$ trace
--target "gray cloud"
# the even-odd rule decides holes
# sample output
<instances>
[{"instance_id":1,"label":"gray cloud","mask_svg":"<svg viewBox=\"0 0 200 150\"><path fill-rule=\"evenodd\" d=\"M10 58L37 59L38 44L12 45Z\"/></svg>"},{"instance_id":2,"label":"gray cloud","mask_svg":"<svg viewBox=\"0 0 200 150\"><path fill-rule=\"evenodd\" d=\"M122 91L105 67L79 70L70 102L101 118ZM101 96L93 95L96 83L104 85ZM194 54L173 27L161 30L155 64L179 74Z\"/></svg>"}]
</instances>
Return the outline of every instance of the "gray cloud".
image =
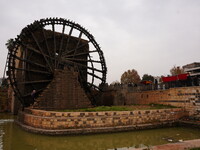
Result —
<instances>
[{"instance_id":1,"label":"gray cloud","mask_svg":"<svg viewBox=\"0 0 200 150\"><path fill-rule=\"evenodd\" d=\"M141 76L146 73L156 76L169 74L170 68L174 65L179 65L181 66L195 61L199 63L200 47L200 0L194 0L126 0L85 0L87 1L75 0L71 1L67 0L42 0L44 1L36 0L33 1L29 0L0 0L0 17L1 21L0 34L1 32L0 41L1 54L0 57L0 76L3 76L3 70L6 59L7 51L5 44L9 38L14 38L20 33L21 29L35 20L48 17L61 17L73 20L77 22L89 30L95 37L97 41L103 49L108 68L108 81L109 83L115 80L119 80L122 73L128 69L136 68Z\"/></svg>"}]
</instances>

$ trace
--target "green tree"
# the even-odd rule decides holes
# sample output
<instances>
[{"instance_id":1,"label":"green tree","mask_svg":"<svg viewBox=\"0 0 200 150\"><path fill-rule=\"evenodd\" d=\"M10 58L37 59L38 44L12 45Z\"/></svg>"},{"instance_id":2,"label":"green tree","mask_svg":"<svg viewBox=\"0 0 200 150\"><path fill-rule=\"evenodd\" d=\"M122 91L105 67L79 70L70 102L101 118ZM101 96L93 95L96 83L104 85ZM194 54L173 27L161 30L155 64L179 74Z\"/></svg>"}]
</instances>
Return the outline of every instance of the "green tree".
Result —
<instances>
[{"instance_id":1,"label":"green tree","mask_svg":"<svg viewBox=\"0 0 200 150\"><path fill-rule=\"evenodd\" d=\"M1 78L2 82L1 87L8 87L8 79L4 78Z\"/></svg>"},{"instance_id":2,"label":"green tree","mask_svg":"<svg viewBox=\"0 0 200 150\"><path fill-rule=\"evenodd\" d=\"M124 84L137 84L141 81L140 76L139 76L137 71L134 69L126 71L121 75L121 83Z\"/></svg>"},{"instance_id":3,"label":"green tree","mask_svg":"<svg viewBox=\"0 0 200 150\"><path fill-rule=\"evenodd\" d=\"M170 72L172 76L173 76L185 73L183 69L184 68L182 68L179 66L174 66L174 67L170 69Z\"/></svg>"},{"instance_id":4,"label":"green tree","mask_svg":"<svg viewBox=\"0 0 200 150\"><path fill-rule=\"evenodd\" d=\"M120 85L120 82L116 80L117 81L114 81L110 84L111 86Z\"/></svg>"},{"instance_id":5,"label":"green tree","mask_svg":"<svg viewBox=\"0 0 200 150\"><path fill-rule=\"evenodd\" d=\"M8 50L9 48L9 50L13 48L14 44L14 39L10 38L12 39L7 40L7 43L5 44L7 48Z\"/></svg>"},{"instance_id":6,"label":"green tree","mask_svg":"<svg viewBox=\"0 0 200 150\"><path fill-rule=\"evenodd\" d=\"M142 81L150 81L154 82L154 77L152 75L144 74L142 78Z\"/></svg>"}]
</instances>

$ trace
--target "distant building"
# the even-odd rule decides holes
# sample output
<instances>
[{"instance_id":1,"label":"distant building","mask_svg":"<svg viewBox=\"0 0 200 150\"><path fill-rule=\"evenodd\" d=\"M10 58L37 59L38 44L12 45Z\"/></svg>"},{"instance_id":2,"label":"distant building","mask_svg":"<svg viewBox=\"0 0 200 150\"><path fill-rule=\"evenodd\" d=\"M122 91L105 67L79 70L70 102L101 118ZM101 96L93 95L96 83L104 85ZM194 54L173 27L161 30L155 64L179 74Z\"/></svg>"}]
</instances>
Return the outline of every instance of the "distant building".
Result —
<instances>
[{"instance_id":1,"label":"distant building","mask_svg":"<svg viewBox=\"0 0 200 150\"><path fill-rule=\"evenodd\" d=\"M188 64L183 66L183 68L186 73L190 73L190 76L200 76L200 62L193 62L195 63Z\"/></svg>"}]
</instances>

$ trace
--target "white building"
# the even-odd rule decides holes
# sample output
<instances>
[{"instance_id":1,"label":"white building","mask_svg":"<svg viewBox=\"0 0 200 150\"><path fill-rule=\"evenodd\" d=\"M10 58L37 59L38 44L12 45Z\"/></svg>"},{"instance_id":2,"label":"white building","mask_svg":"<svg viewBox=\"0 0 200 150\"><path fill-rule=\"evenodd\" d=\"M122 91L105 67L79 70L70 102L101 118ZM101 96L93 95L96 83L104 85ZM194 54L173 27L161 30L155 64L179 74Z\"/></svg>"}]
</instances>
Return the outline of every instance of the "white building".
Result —
<instances>
[{"instance_id":1,"label":"white building","mask_svg":"<svg viewBox=\"0 0 200 150\"><path fill-rule=\"evenodd\" d=\"M183 68L186 73L190 73L190 76L200 76L200 62L193 62L195 63L188 64L184 66L183 67Z\"/></svg>"}]
</instances>

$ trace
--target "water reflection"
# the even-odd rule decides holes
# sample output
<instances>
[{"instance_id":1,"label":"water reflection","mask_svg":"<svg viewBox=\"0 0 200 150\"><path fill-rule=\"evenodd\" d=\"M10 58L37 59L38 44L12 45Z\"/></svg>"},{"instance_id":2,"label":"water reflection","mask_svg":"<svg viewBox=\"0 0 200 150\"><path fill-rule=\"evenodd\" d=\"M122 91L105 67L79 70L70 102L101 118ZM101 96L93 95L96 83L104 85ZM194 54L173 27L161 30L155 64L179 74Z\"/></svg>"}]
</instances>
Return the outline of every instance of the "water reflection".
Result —
<instances>
[{"instance_id":1,"label":"water reflection","mask_svg":"<svg viewBox=\"0 0 200 150\"><path fill-rule=\"evenodd\" d=\"M143 147L144 145L148 146L169 143L169 138L173 140L170 142L175 142L181 139L184 140L200 138L200 129L180 128L170 128L149 130L145 130L139 131L118 133L104 134L89 135L75 136L47 136L29 133L24 131L13 123L13 119L2 118L2 114L0 114L0 130L0 150L69 150L90 150L88 149L97 150L115 150L113 149L121 150L125 150L129 147Z\"/></svg>"},{"instance_id":2,"label":"water reflection","mask_svg":"<svg viewBox=\"0 0 200 150\"><path fill-rule=\"evenodd\" d=\"M2 126L0 124L0 150L3 150L3 136L4 134Z\"/></svg>"}]
</instances>

